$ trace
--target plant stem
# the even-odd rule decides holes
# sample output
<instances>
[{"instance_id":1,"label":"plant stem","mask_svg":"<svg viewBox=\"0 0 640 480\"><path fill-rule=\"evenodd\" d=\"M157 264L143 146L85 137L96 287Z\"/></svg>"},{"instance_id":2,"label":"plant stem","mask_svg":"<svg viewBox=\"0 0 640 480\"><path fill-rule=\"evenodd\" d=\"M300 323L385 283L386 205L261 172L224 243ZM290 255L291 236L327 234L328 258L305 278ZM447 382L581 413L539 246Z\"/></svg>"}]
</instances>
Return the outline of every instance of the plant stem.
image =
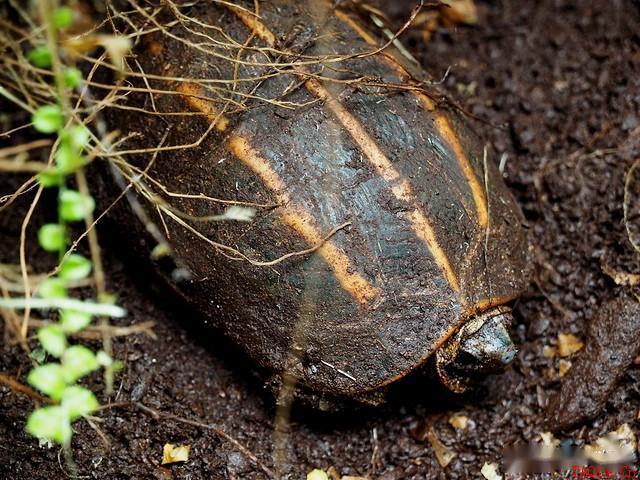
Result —
<instances>
[{"instance_id":1,"label":"plant stem","mask_svg":"<svg viewBox=\"0 0 640 480\"><path fill-rule=\"evenodd\" d=\"M34 114L34 109L25 103L20 100L15 96L8 91L4 86L0 86L0 95L15 103L23 109L31 114Z\"/></svg>"},{"instance_id":2,"label":"plant stem","mask_svg":"<svg viewBox=\"0 0 640 480\"><path fill-rule=\"evenodd\" d=\"M92 212L86 208L85 222L92 261L96 290L99 299L106 293L106 289L104 271L100 253L100 248L96 231L92 226L94 220ZM107 317L101 316L99 319L99 323L103 330L103 349L111 358L112 354L112 346L111 337L109 329L109 321ZM107 396L113 392L114 374L112 365L105 365L104 370L105 389ZM79 170L76 174L76 179L79 190L85 199L89 198L89 190L87 184L86 177L83 170Z\"/></svg>"},{"instance_id":3,"label":"plant stem","mask_svg":"<svg viewBox=\"0 0 640 480\"><path fill-rule=\"evenodd\" d=\"M126 310L116 305L98 303L67 298L45 299L29 297L31 298L0 298L0 308L13 309L67 309L91 314L97 316L105 316L119 318L126 316Z\"/></svg>"},{"instance_id":4,"label":"plant stem","mask_svg":"<svg viewBox=\"0 0 640 480\"><path fill-rule=\"evenodd\" d=\"M51 64L54 75L55 82L54 86L56 90L57 96L66 118L69 118L70 106L69 108L68 93L64 85L63 66L59 56L58 43L58 32L56 27L50 19L52 13L57 9L59 5L57 0L38 0L39 11L42 23L45 21L47 46L51 56Z\"/></svg>"}]
</instances>

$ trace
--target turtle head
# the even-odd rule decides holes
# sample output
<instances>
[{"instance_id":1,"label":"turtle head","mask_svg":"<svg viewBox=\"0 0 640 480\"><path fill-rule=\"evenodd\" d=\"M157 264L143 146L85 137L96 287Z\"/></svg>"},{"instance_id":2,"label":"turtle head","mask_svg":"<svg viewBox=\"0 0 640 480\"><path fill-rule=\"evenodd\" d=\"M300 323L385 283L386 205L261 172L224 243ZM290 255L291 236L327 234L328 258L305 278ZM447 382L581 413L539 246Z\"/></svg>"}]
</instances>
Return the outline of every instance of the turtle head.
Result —
<instances>
[{"instance_id":1,"label":"turtle head","mask_svg":"<svg viewBox=\"0 0 640 480\"><path fill-rule=\"evenodd\" d=\"M461 327L436 353L436 364L439 377L448 388L455 392L463 392L476 376L503 371L515 358L517 350L509 335L508 328L512 320L511 310L507 307L501 306L489 310L472 318Z\"/></svg>"}]
</instances>

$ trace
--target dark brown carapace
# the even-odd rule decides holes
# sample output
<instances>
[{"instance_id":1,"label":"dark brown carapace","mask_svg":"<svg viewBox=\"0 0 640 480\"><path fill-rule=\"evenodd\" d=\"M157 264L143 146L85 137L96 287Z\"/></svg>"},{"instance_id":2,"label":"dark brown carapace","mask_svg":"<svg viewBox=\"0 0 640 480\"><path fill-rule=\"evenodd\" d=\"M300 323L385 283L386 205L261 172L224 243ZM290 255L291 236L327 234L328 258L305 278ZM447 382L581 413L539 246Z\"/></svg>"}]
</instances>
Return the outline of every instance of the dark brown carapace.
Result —
<instances>
[{"instance_id":1,"label":"dark brown carapace","mask_svg":"<svg viewBox=\"0 0 640 480\"><path fill-rule=\"evenodd\" d=\"M472 356L505 332L507 343L491 346L507 364L514 352L506 334L509 311L504 305L519 296L525 285L526 241L519 210L485 149L455 109L447 107L440 94L391 47L381 49L382 43L346 10L335 10L330 1L302 2L272 0L261 2L257 13L253 2L197 2L180 10L185 17L163 34L151 34L140 50L139 60L152 88L172 92L131 95L130 106L137 107L112 118L124 133L141 132L147 146L187 145L139 158L142 168L154 157L148 175L167 189L157 193L189 217L163 216L175 256L192 272L192 278L177 285L178 291L259 363L277 372L287 371L313 391L352 396L374 391L405 376L437 352L439 376L455 391L465 389L461 373L472 374L476 369L452 366L463 354ZM198 196L205 195L262 205L253 222L194 222L192 218L220 213L220 204L166 195L168 191ZM237 252L215 247L211 241L233 247Z\"/></svg>"}]
</instances>

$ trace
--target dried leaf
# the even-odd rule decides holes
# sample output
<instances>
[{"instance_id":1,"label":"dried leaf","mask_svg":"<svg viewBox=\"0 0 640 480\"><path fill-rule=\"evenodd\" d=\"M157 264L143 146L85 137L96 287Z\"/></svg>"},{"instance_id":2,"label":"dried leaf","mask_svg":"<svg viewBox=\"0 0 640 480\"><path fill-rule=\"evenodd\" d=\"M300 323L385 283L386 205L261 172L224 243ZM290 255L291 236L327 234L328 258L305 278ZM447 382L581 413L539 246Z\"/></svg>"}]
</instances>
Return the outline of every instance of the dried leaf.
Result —
<instances>
[{"instance_id":1,"label":"dried leaf","mask_svg":"<svg viewBox=\"0 0 640 480\"><path fill-rule=\"evenodd\" d=\"M172 444L168 443L163 446L163 453L162 464L169 464L179 462L184 462L188 461L190 449L190 445L182 445L177 447Z\"/></svg>"},{"instance_id":2,"label":"dried leaf","mask_svg":"<svg viewBox=\"0 0 640 480\"><path fill-rule=\"evenodd\" d=\"M436 11L424 10L419 13L415 18L412 24L412 28L418 28L422 27L426 24L430 23L435 20L437 23L438 14Z\"/></svg>"},{"instance_id":3,"label":"dried leaf","mask_svg":"<svg viewBox=\"0 0 640 480\"><path fill-rule=\"evenodd\" d=\"M566 357L580 350L584 347L584 343L572 334L564 334L560 333L558 336L557 350L559 357Z\"/></svg>"},{"instance_id":4,"label":"dried leaf","mask_svg":"<svg viewBox=\"0 0 640 480\"><path fill-rule=\"evenodd\" d=\"M550 446L555 448L556 447L560 444L560 440L556 438L555 437L552 432L542 432L538 434L542 443L543 446Z\"/></svg>"},{"instance_id":5,"label":"dried leaf","mask_svg":"<svg viewBox=\"0 0 640 480\"><path fill-rule=\"evenodd\" d=\"M103 47L106 51L112 62L118 69L124 70L124 59L131 49L131 42L129 38L118 35L91 34L66 39L63 44L67 51L80 55L88 53L99 47Z\"/></svg>"},{"instance_id":6,"label":"dried leaf","mask_svg":"<svg viewBox=\"0 0 640 480\"><path fill-rule=\"evenodd\" d=\"M446 467L455 457L456 453L444 445L439 439L432 428L429 428L426 436L433 449L437 459L439 463L442 467Z\"/></svg>"},{"instance_id":7,"label":"dried leaf","mask_svg":"<svg viewBox=\"0 0 640 480\"><path fill-rule=\"evenodd\" d=\"M117 35L100 35L100 44L104 47L115 66L121 71L123 71L125 66L124 59L131 49L131 42L129 38Z\"/></svg>"},{"instance_id":8,"label":"dried leaf","mask_svg":"<svg viewBox=\"0 0 640 480\"><path fill-rule=\"evenodd\" d=\"M157 260L171 256L172 253L171 248L167 242L163 242L157 244L152 250L150 256L152 260Z\"/></svg>"},{"instance_id":9,"label":"dried leaf","mask_svg":"<svg viewBox=\"0 0 640 480\"><path fill-rule=\"evenodd\" d=\"M256 214L256 210L253 208L234 205L227 208L223 214L212 217L212 220L219 221L231 220L248 222L252 220Z\"/></svg>"},{"instance_id":10,"label":"dried leaf","mask_svg":"<svg viewBox=\"0 0 640 480\"><path fill-rule=\"evenodd\" d=\"M341 480L341 476L337 470L334 466L331 466L327 471L327 473L331 480Z\"/></svg>"},{"instance_id":11,"label":"dried leaf","mask_svg":"<svg viewBox=\"0 0 640 480\"><path fill-rule=\"evenodd\" d=\"M502 480L502 476L498 472L498 467L496 463L485 463L481 469L481 473L485 479L490 480Z\"/></svg>"},{"instance_id":12,"label":"dried leaf","mask_svg":"<svg viewBox=\"0 0 640 480\"><path fill-rule=\"evenodd\" d=\"M637 448L637 440L635 434L626 422L618 427L613 433L615 437L626 444L631 447L631 450L635 452Z\"/></svg>"},{"instance_id":13,"label":"dried leaf","mask_svg":"<svg viewBox=\"0 0 640 480\"><path fill-rule=\"evenodd\" d=\"M351 475L344 476L340 475L336 468L332 466L326 471L326 473L331 480L370 480L366 477L358 476L349 476Z\"/></svg>"},{"instance_id":14,"label":"dried leaf","mask_svg":"<svg viewBox=\"0 0 640 480\"><path fill-rule=\"evenodd\" d=\"M551 346L545 345L543 348L542 353L545 358L552 358L556 355L557 351L556 348Z\"/></svg>"},{"instance_id":15,"label":"dried leaf","mask_svg":"<svg viewBox=\"0 0 640 480\"><path fill-rule=\"evenodd\" d=\"M66 39L63 43L64 48L71 53L78 55L86 54L92 51L100 45L97 35L83 35L83 36Z\"/></svg>"},{"instance_id":16,"label":"dried leaf","mask_svg":"<svg viewBox=\"0 0 640 480\"><path fill-rule=\"evenodd\" d=\"M315 469L311 471L306 476L307 480L329 480L329 478L327 474L324 470L319 469Z\"/></svg>"},{"instance_id":17,"label":"dried leaf","mask_svg":"<svg viewBox=\"0 0 640 480\"><path fill-rule=\"evenodd\" d=\"M571 368L572 364L571 362L567 360L561 359L558 364L558 372L560 377L564 377L569 370Z\"/></svg>"},{"instance_id":18,"label":"dried leaf","mask_svg":"<svg viewBox=\"0 0 640 480\"><path fill-rule=\"evenodd\" d=\"M624 423L617 430L610 432L605 437L599 437L593 444L585 446L585 452L588 458L597 463L610 463L631 462L635 461L635 453L637 446L636 436L630 428L628 424Z\"/></svg>"},{"instance_id":19,"label":"dried leaf","mask_svg":"<svg viewBox=\"0 0 640 480\"><path fill-rule=\"evenodd\" d=\"M469 422L469 418L467 416L460 414L454 414L449 417L448 421L450 425L454 428L458 430L465 430L468 426Z\"/></svg>"},{"instance_id":20,"label":"dried leaf","mask_svg":"<svg viewBox=\"0 0 640 480\"><path fill-rule=\"evenodd\" d=\"M442 3L446 5L441 10L444 17L448 20L454 23L476 24L478 20L478 12L474 0L442 0Z\"/></svg>"},{"instance_id":21,"label":"dried leaf","mask_svg":"<svg viewBox=\"0 0 640 480\"><path fill-rule=\"evenodd\" d=\"M601 267L604 273L610 277L617 285L626 286L636 286L640 284L640 274L623 271L618 270L611 268L604 264L602 264Z\"/></svg>"},{"instance_id":22,"label":"dried leaf","mask_svg":"<svg viewBox=\"0 0 640 480\"><path fill-rule=\"evenodd\" d=\"M554 455L555 450L558 446L560 444L560 440L556 439L551 432L540 432L539 435L542 444L541 446L540 459L552 459Z\"/></svg>"}]
</instances>

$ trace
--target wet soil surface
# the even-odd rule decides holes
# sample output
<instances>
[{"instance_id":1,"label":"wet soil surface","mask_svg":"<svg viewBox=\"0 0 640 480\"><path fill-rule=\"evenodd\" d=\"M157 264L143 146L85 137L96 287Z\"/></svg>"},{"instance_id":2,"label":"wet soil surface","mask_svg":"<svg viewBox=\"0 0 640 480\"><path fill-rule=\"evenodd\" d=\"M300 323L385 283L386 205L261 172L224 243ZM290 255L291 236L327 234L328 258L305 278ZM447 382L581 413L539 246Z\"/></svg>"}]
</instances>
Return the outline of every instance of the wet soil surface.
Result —
<instances>
[{"instance_id":1,"label":"wet soil surface","mask_svg":"<svg viewBox=\"0 0 640 480\"><path fill-rule=\"evenodd\" d=\"M380 479L478 478L484 462L500 462L503 446L535 439L545 426L547 404L567 377L558 376L559 358L545 358L542 347L555 345L558 333L570 333L587 341L589 321L606 302L635 292L614 282L612 272L639 273L640 263L628 239L623 220L624 176L640 153L640 7L636 1L551 1L529 2L481 2L478 26L438 31L426 47L416 31L403 40L436 78L452 67L444 83L466 110L484 120L473 124L490 144L491 160L502 163L506 180L526 215L534 247L532 286L515 307L514 337L521 348L512 370L503 375L490 377L467 395L452 398L427 381L409 385L383 408L327 416L296 408L287 427L274 434L276 407L258 372L219 335L199 329L194 315L149 281L134 260L116 254L108 231L103 234L110 289L116 290L130 314L119 325L154 320L156 340L140 334L115 340L116 355L126 363L116 385L117 393L101 403L124 403L100 412L99 429L110 445L84 421L77 422L72 450L82 476L104 479L155 479L266 478L266 474L245 454L209 426L215 426L244 445L263 463L274 469L274 443L288 461L287 478L302 478L311 468L333 466L343 475L360 475ZM66 479L65 466L56 448L42 448L22 431L26 415L33 407L30 399L0 385L0 479ZM637 432L636 416L640 402L640 368L624 364L618 384L605 398L595 419L556 434L560 438L587 443L626 422ZM15 263L20 213L30 198L26 195L11 212L0 216L0 260ZM21 350L5 338L0 348L0 370L22 380L30 365ZM162 449L166 442L192 445L188 463L161 467ZM440 467L431 444L420 433L426 424L456 456L446 468ZM587 373L581 380L580 396L596 397L600 392ZM447 421L454 411L471 419L466 430L454 429ZM189 425L170 417L154 415L131 402L202 423ZM391 1L390 16L401 20L410 10ZM41 264L31 262L42 272L48 265L43 257ZM626 350L627 343L608 348ZM4 184L2 194L9 193L11 187ZM99 391L99 378L91 379Z\"/></svg>"}]
</instances>

